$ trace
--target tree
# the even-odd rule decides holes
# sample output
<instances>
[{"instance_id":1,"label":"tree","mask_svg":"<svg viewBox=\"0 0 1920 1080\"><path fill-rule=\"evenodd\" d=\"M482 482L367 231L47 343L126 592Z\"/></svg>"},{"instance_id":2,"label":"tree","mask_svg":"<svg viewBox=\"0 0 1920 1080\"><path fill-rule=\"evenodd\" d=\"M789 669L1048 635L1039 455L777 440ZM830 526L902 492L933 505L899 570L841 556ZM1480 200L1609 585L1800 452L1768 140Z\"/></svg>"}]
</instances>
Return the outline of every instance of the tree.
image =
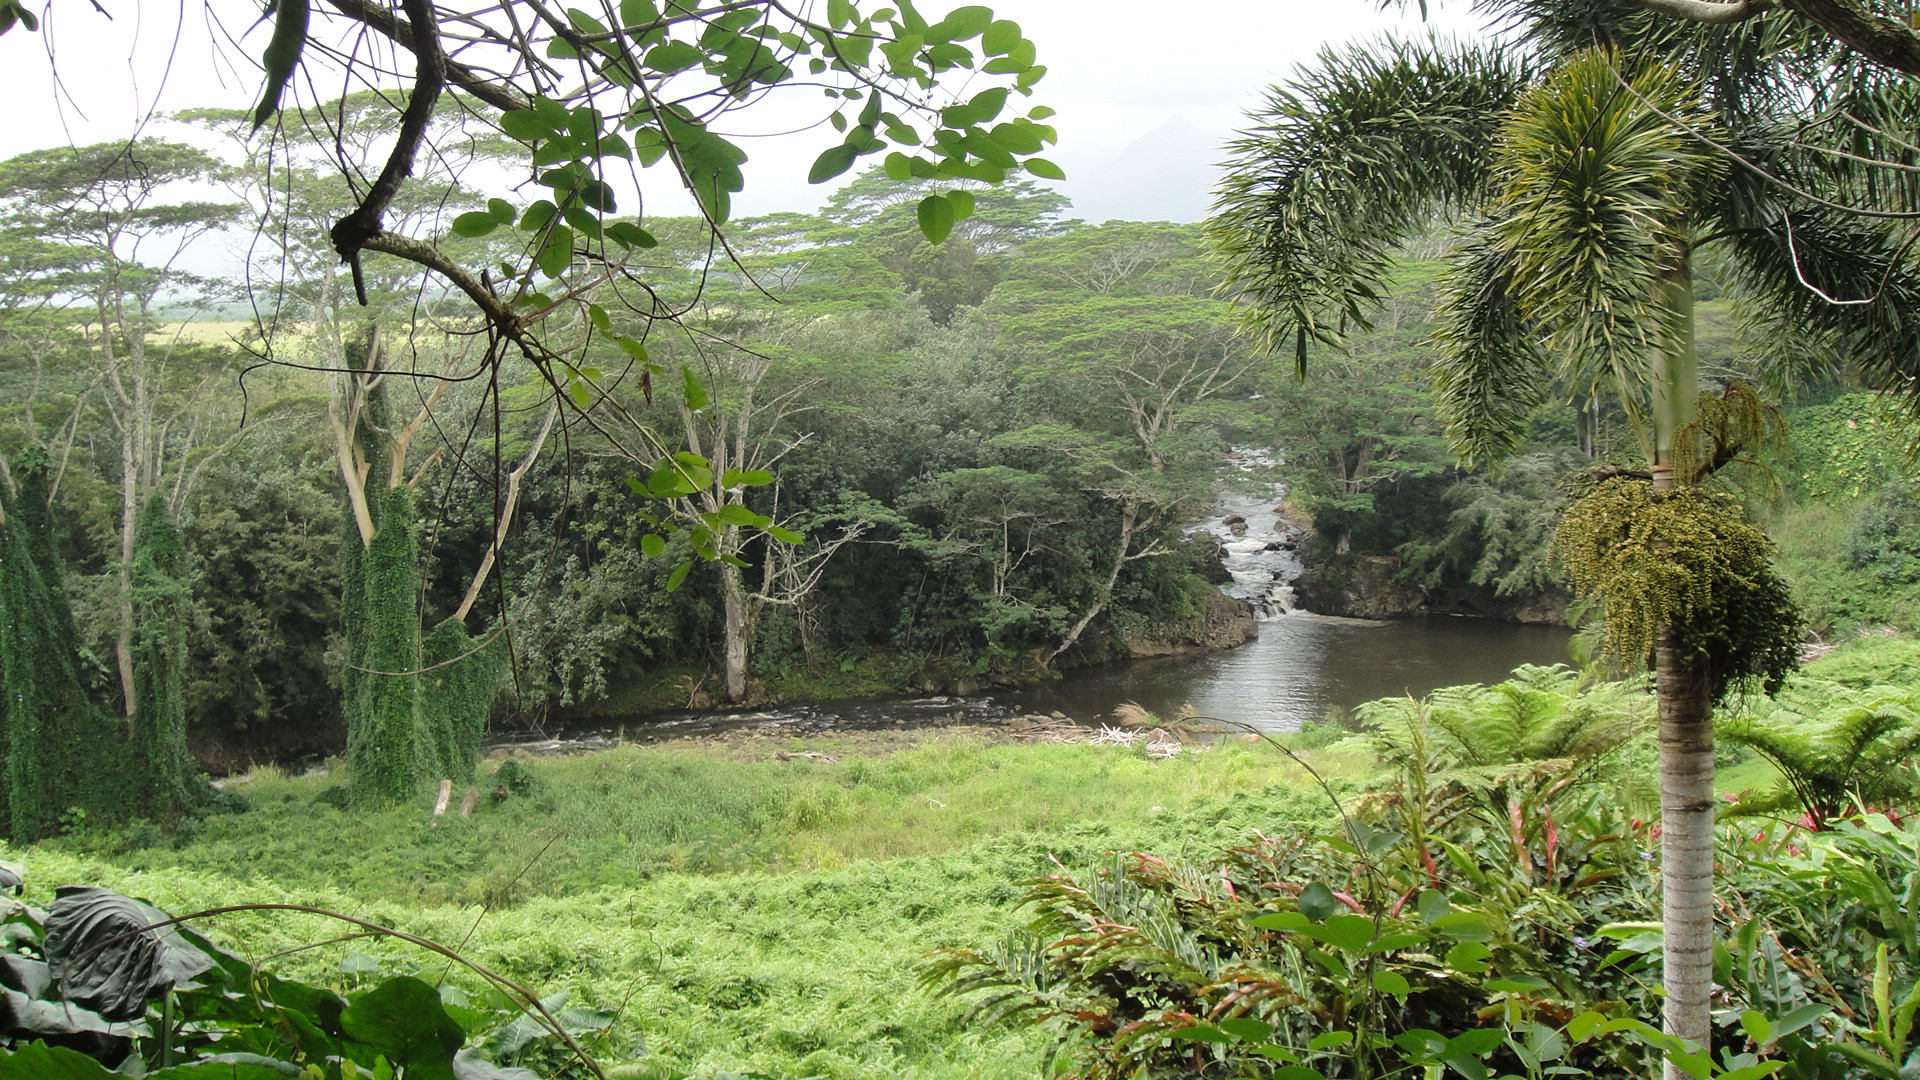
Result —
<instances>
[{"instance_id":1,"label":"tree","mask_svg":"<svg viewBox=\"0 0 1920 1080\"><path fill-rule=\"evenodd\" d=\"M193 363L206 358L178 340L149 342L160 327L154 305L192 278L174 267L189 244L235 219L236 206L161 200L180 186L207 179L217 163L192 146L149 140L32 152L0 164L0 189L6 192L0 227L14 238L27 238L36 250L21 269L45 306L72 313L66 321L89 340L103 404L118 438L120 505L116 569L116 656L125 716L138 715L133 584L136 537L142 510L154 494L166 493L176 511L210 456L199 452L209 434L200 411L207 375ZM179 381L183 369L198 391L167 396L168 380Z\"/></svg>"},{"instance_id":2,"label":"tree","mask_svg":"<svg viewBox=\"0 0 1920 1080\"><path fill-rule=\"evenodd\" d=\"M1855 63L1836 81L1807 67L1804 43L1753 28L1679 29L1628 4L1550 5L1505 3L1517 29L1503 49L1400 45L1323 57L1318 69L1272 94L1232 166L1213 231L1266 343L1287 342L1304 372L1310 342L1333 344L1377 307L1391 247L1445 208L1469 212L1443 307L1435 376L1453 442L1471 458L1488 458L1518 443L1548 375L1618 395L1638 435L1646 465L1599 485L1562 527L1576 586L1605 592L1609 633L1629 661L1653 654L1660 722L1666 1030L1705 1046L1710 1032L1712 900L1712 704L1750 675L1773 688L1794 658L1795 620L1759 532L1699 484L1753 445L1765 418L1749 397L1702 398L1693 354L1691 261L1702 246L1720 245L1757 317L1781 327L1780 340L1819 342L1897 387L1914 371L1912 312L1920 309L1920 285L1884 219L1845 213L1845 202L1900 201L1903 185L1868 183L1859 164L1814 144L1792 112L1884 114L1899 90ZM1871 148L1912 156L1883 139Z\"/></svg>"}]
</instances>

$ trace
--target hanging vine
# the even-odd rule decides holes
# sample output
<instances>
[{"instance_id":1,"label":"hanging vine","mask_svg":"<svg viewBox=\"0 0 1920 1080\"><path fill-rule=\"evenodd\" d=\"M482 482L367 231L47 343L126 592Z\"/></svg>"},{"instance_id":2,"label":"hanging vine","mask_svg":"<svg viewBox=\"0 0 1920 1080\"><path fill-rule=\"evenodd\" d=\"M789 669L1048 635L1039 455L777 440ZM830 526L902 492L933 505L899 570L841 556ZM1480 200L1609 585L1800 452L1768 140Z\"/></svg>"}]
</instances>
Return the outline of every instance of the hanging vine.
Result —
<instances>
[{"instance_id":1,"label":"hanging vine","mask_svg":"<svg viewBox=\"0 0 1920 1080\"><path fill-rule=\"evenodd\" d=\"M1801 633L1801 619L1785 584L1771 568L1772 544L1732 497L1690 486L1657 493L1647 480L1614 476L1570 506L1553 541L1577 595L1602 604L1606 626L1606 653L1623 666L1639 667L1651 653L1662 624L1671 626L1682 654L1705 669L1716 704L1741 683L1754 679L1771 695L1797 665Z\"/></svg>"},{"instance_id":2,"label":"hanging vine","mask_svg":"<svg viewBox=\"0 0 1920 1080\"><path fill-rule=\"evenodd\" d=\"M184 685L190 605L184 537L169 513L164 497L155 494L144 509L136 530L132 576L132 595L135 613L133 642L137 708L130 740L141 803L148 812L163 816L179 815L190 808L192 766L187 747Z\"/></svg>"}]
</instances>

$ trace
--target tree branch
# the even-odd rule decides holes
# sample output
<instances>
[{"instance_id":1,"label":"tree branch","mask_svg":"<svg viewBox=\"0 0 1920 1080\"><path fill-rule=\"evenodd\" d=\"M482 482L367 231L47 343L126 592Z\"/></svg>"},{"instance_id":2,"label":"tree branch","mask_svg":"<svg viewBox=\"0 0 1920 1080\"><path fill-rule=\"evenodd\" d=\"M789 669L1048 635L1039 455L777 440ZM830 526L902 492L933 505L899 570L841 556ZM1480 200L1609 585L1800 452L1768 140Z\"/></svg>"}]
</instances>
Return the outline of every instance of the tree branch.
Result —
<instances>
[{"instance_id":1,"label":"tree branch","mask_svg":"<svg viewBox=\"0 0 1920 1080\"><path fill-rule=\"evenodd\" d=\"M400 20L387 8L361 0L328 0L329 4L349 18L365 25L410 51L414 51L414 36L411 24ZM524 110L532 106L517 93L483 77L464 65L447 59L444 65L445 80L479 99L503 111Z\"/></svg>"},{"instance_id":2,"label":"tree branch","mask_svg":"<svg viewBox=\"0 0 1920 1080\"><path fill-rule=\"evenodd\" d=\"M416 57L415 83L409 95L394 146L383 169L357 208L334 224L330 236L337 252L351 266L357 299L362 307L369 305L359 253L369 239L382 233L384 215L412 169L437 101L446 81L447 61L439 41L431 0L402 0L414 28L412 49Z\"/></svg>"},{"instance_id":3,"label":"tree branch","mask_svg":"<svg viewBox=\"0 0 1920 1080\"><path fill-rule=\"evenodd\" d=\"M1920 75L1920 38L1904 22L1875 14L1856 0L1780 0L1781 6L1815 23L1869 61L1908 75Z\"/></svg>"},{"instance_id":4,"label":"tree branch","mask_svg":"<svg viewBox=\"0 0 1920 1080\"><path fill-rule=\"evenodd\" d=\"M1775 0L1681 0L1632 0L1637 6L1656 13L1675 17L1691 22L1708 25L1725 25L1741 22L1758 16L1775 7Z\"/></svg>"}]
</instances>

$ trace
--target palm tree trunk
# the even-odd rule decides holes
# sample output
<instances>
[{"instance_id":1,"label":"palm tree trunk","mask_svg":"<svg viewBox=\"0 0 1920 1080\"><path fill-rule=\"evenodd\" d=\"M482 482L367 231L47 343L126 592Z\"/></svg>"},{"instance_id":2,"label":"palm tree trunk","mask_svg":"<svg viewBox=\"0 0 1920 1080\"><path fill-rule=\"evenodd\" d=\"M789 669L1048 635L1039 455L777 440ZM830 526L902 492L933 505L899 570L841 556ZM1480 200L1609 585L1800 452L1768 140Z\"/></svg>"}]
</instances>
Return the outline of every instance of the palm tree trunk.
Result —
<instances>
[{"instance_id":1,"label":"palm tree trunk","mask_svg":"<svg viewBox=\"0 0 1920 1080\"><path fill-rule=\"evenodd\" d=\"M1663 977L1666 993L1663 1029L1669 1034L1697 1043L1704 1051L1710 1044L1710 1001L1712 966L1715 775L1709 681L1697 662L1679 653L1672 628L1662 627L1656 648L1656 678L1662 823L1662 869ZM1688 1080L1670 1060L1665 1067L1665 1080Z\"/></svg>"},{"instance_id":2,"label":"palm tree trunk","mask_svg":"<svg viewBox=\"0 0 1920 1080\"><path fill-rule=\"evenodd\" d=\"M1697 659L1682 653L1672 626L1662 626L1656 639L1655 666L1661 798L1664 1028L1667 1033L1696 1043L1703 1054L1710 1050L1714 863L1714 763L1711 683ZM1697 414L1698 364L1694 344L1694 301L1689 261L1678 252L1662 283L1663 299L1675 321L1671 339L1655 365L1653 486L1658 492L1692 480L1674 473L1676 440ZM1669 1059L1664 1066L1664 1080L1687 1080L1687 1075Z\"/></svg>"}]
</instances>

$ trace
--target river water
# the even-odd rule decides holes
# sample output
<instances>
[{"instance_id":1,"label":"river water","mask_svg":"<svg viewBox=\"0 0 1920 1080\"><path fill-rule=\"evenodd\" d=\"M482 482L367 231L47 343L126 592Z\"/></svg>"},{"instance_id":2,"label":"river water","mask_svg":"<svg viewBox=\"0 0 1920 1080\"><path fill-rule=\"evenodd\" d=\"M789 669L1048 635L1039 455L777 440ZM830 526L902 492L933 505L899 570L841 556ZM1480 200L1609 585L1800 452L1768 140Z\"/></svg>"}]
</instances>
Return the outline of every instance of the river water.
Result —
<instances>
[{"instance_id":1,"label":"river water","mask_svg":"<svg viewBox=\"0 0 1920 1080\"><path fill-rule=\"evenodd\" d=\"M1231 582L1224 591L1249 603L1258 621L1258 638L1235 649L1195 656L1149 659L1076 671L1041 687L979 695L819 703L754 712L686 712L649 715L565 731L567 741L653 740L744 728L796 733L825 729L991 722L1023 714L1060 713L1085 725L1107 722L1116 706L1130 702L1169 720L1190 705L1196 713L1268 730L1292 730L1304 723L1344 719L1353 706L1378 697L1425 694L1444 685L1499 682L1517 665L1566 662L1570 633L1565 627L1522 626L1479 619L1441 616L1386 622L1336 618L1295 610L1290 582L1302 571L1296 551L1302 538L1276 512L1282 489L1257 480L1273 462L1265 451L1241 450L1235 455L1246 481L1217 498L1214 514L1191 529L1218 537Z\"/></svg>"}]
</instances>

